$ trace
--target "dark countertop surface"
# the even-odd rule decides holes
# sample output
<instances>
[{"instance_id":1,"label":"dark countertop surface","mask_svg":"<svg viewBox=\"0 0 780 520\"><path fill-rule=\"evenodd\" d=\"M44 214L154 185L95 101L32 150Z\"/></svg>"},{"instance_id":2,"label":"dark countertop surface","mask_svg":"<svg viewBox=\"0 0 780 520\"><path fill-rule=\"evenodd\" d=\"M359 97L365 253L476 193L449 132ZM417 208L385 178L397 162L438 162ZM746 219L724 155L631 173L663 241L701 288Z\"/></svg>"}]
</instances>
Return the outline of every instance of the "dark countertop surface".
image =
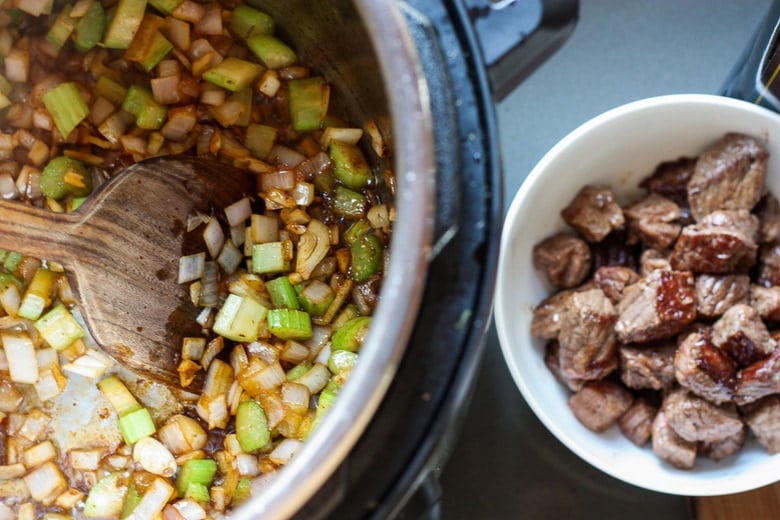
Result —
<instances>
[{"instance_id":1,"label":"dark countertop surface","mask_svg":"<svg viewBox=\"0 0 780 520\"><path fill-rule=\"evenodd\" d=\"M580 0L580 18L574 33L565 46L497 107L504 162L505 209L527 174L550 147L581 123L612 107L644 97L683 92L718 93L757 28L770 4L769 0L665 0L643 1L609 0ZM687 499L650 492L620 482L587 465L552 436L530 411L506 368L493 326L486 338L485 353L474 394L458 439L439 478L443 489L442 518L610 519L617 518L668 520L689 518Z\"/></svg>"}]
</instances>

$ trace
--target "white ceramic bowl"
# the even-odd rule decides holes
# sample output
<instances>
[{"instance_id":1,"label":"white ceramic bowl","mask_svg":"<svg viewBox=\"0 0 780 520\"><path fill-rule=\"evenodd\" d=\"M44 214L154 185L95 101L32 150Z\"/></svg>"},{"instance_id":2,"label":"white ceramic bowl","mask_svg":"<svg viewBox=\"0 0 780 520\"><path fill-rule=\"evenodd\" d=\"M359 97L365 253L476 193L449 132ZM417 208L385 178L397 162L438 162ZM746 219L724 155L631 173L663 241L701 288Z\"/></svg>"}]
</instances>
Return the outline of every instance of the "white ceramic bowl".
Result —
<instances>
[{"instance_id":1,"label":"white ceramic bowl","mask_svg":"<svg viewBox=\"0 0 780 520\"><path fill-rule=\"evenodd\" d=\"M653 171L658 163L684 156L695 156L727 132L732 130L767 139L770 153L768 184L774 194L780 195L780 115L746 102L711 95L672 95L641 100L608 111L580 126L549 151L529 175L514 198L507 216L503 233L495 302L495 321L502 350L512 376L529 405L544 424L561 442L587 462L616 478L640 487L672 494L698 496L729 494L756 488L780 480L780 455L771 456L752 439L739 454L718 462L698 457L694 470L679 470L662 461L647 447L639 448L623 437L616 426L601 434L590 431L577 421L567 403L569 393L546 368L543 358L544 343L530 336L532 309L552 291L532 265L532 248L537 242L566 227L559 213L585 184L610 185L620 202L639 192L638 181Z\"/></svg>"}]
</instances>

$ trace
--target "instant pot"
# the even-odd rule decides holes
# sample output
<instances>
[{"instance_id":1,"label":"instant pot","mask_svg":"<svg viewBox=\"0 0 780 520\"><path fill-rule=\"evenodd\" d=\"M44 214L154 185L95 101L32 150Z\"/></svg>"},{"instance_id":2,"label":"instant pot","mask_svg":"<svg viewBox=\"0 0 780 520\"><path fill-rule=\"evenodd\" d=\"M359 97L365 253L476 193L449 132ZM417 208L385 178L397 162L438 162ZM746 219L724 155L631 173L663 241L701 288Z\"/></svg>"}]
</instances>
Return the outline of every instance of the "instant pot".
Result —
<instances>
[{"instance_id":1,"label":"instant pot","mask_svg":"<svg viewBox=\"0 0 780 520\"><path fill-rule=\"evenodd\" d=\"M279 1L256 2L274 17L282 33L296 46L304 60L322 71L337 91L335 98L347 100L345 109L355 122L376 121L391 152L397 185L385 187L394 194L396 213L389 264L372 327L362 347L360 361L331 411L295 458L265 488L234 513L233 518L334 518L437 517L439 493L437 466L444 460L466 407L479 362L491 309L503 209L501 167L493 105L564 42L576 22L578 7L577 0L444 0L411 0L399 2L380 0ZM390 167L390 158L380 158L376 168Z\"/></svg>"}]
</instances>

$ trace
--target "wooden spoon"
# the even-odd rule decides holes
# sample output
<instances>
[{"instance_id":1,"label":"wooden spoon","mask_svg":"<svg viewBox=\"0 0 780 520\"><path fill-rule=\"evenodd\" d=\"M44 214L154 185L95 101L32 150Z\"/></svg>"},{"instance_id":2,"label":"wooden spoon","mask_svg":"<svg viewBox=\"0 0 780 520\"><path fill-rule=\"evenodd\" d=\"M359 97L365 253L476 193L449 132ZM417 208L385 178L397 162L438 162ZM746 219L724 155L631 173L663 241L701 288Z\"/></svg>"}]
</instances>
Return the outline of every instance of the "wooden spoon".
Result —
<instances>
[{"instance_id":1,"label":"wooden spoon","mask_svg":"<svg viewBox=\"0 0 780 520\"><path fill-rule=\"evenodd\" d=\"M180 385L177 369L183 336L199 336L200 328L194 320L197 310L189 299L188 284L177 283L179 257L194 252L192 237L185 236L188 216L197 212L222 214L221 209L254 191L252 176L224 164L185 157L161 157L140 162L123 170L95 191L74 213L57 213L13 202L0 201L0 248L57 262L63 265L91 333L102 349L135 373L175 387ZM205 250L202 240L198 239L197 251Z\"/></svg>"}]
</instances>

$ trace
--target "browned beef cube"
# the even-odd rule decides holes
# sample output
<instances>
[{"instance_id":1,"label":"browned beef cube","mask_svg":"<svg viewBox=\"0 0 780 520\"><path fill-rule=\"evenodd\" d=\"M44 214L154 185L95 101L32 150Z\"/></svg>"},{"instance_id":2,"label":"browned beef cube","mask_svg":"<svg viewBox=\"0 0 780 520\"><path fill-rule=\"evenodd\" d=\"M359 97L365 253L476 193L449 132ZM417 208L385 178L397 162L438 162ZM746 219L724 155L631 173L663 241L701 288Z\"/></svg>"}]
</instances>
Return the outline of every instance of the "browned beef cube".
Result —
<instances>
[{"instance_id":1,"label":"browned beef cube","mask_svg":"<svg viewBox=\"0 0 780 520\"><path fill-rule=\"evenodd\" d=\"M639 446L643 446L650 440L652 429L652 422L658 410L658 408L646 399L640 398L635 400L626 412L619 418L619 426L622 433L635 444Z\"/></svg>"},{"instance_id":2,"label":"browned beef cube","mask_svg":"<svg viewBox=\"0 0 780 520\"><path fill-rule=\"evenodd\" d=\"M640 257L640 275L644 277L657 270L665 270L669 271L672 270L668 255L656 249L649 248L643 251Z\"/></svg>"},{"instance_id":3,"label":"browned beef cube","mask_svg":"<svg viewBox=\"0 0 780 520\"><path fill-rule=\"evenodd\" d=\"M585 279L591 268L591 253L587 244L582 240L576 237L561 233L544 240L533 248L533 263L536 268L542 270L551 284L563 288L572 288L578 285Z\"/></svg>"},{"instance_id":4,"label":"browned beef cube","mask_svg":"<svg viewBox=\"0 0 780 520\"><path fill-rule=\"evenodd\" d=\"M569 398L569 404L574 414L581 423L593 431L598 432L604 431L617 422L621 415L630 407L633 398L627 390L617 383L607 380L587 382L581 389Z\"/></svg>"},{"instance_id":5,"label":"browned beef cube","mask_svg":"<svg viewBox=\"0 0 780 520\"><path fill-rule=\"evenodd\" d=\"M758 241L761 243L766 243L774 241L780 238L780 202L769 192L759 203L754 210L759 220L760 225L759 230L759 237Z\"/></svg>"},{"instance_id":6,"label":"browned beef cube","mask_svg":"<svg viewBox=\"0 0 780 520\"><path fill-rule=\"evenodd\" d=\"M679 388L667 394L663 402L662 407L668 424L679 436L688 441L704 441L709 442L731 437L741 432L745 427L737 412L736 406L732 403L728 403L721 405L715 405L683 388Z\"/></svg>"},{"instance_id":7,"label":"browned beef cube","mask_svg":"<svg viewBox=\"0 0 780 520\"><path fill-rule=\"evenodd\" d=\"M757 282L765 287L780 286L780 239L772 242L762 245L758 254L758 273Z\"/></svg>"},{"instance_id":8,"label":"browned beef cube","mask_svg":"<svg viewBox=\"0 0 780 520\"><path fill-rule=\"evenodd\" d=\"M659 164L651 175L643 179L639 184L639 186L649 191L669 198L677 202L678 204L687 203L687 186L693 174L697 158L685 157L681 157L676 160L670 161L665 161Z\"/></svg>"},{"instance_id":9,"label":"browned beef cube","mask_svg":"<svg viewBox=\"0 0 780 520\"><path fill-rule=\"evenodd\" d=\"M730 357L715 346L712 342L709 334L697 331L689 334L680 340L675 357L675 376L679 384L696 394L716 404L720 404L732 400L736 383L736 364Z\"/></svg>"},{"instance_id":10,"label":"browned beef cube","mask_svg":"<svg viewBox=\"0 0 780 520\"><path fill-rule=\"evenodd\" d=\"M662 409L656 415L652 424L652 431L651 436L653 452L661 458L676 467L682 469L687 469L693 467L697 451L697 443L688 441L681 438L669 425Z\"/></svg>"},{"instance_id":11,"label":"browned beef cube","mask_svg":"<svg viewBox=\"0 0 780 520\"><path fill-rule=\"evenodd\" d=\"M604 266L595 271L593 280L596 286L604 291L605 294L613 304L617 304L622 297L623 289L639 280L639 276L634 270L627 267L619 266Z\"/></svg>"},{"instance_id":12,"label":"browned beef cube","mask_svg":"<svg viewBox=\"0 0 780 520\"><path fill-rule=\"evenodd\" d=\"M718 275L700 274L695 280L696 303L697 315L707 318L715 318L721 315L730 307L738 303L743 303L747 301L750 288L750 278L746 275Z\"/></svg>"},{"instance_id":13,"label":"browned beef cube","mask_svg":"<svg viewBox=\"0 0 780 520\"><path fill-rule=\"evenodd\" d=\"M648 345L621 345L619 349L621 381L628 387L635 389L646 389L661 390L670 386L675 381L674 366L674 358L677 346L671 340Z\"/></svg>"},{"instance_id":14,"label":"browned beef cube","mask_svg":"<svg viewBox=\"0 0 780 520\"><path fill-rule=\"evenodd\" d=\"M644 277L638 282L626 288L618 307L619 316L614 328L619 340L623 343L638 343L670 338L682 330L696 318L695 307L694 279L692 273L685 271L667 271L657 270Z\"/></svg>"},{"instance_id":15,"label":"browned beef cube","mask_svg":"<svg viewBox=\"0 0 780 520\"><path fill-rule=\"evenodd\" d=\"M565 221L582 235L588 242L600 242L613 230L621 228L624 224L624 218L622 210L615 200L611 190L607 188L598 188L590 186L582 188L568 206L562 210L561 214Z\"/></svg>"},{"instance_id":16,"label":"browned beef cube","mask_svg":"<svg viewBox=\"0 0 780 520\"><path fill-rule=\"evenodd\" d=\"M571 295L562 317L558 339L560 346L559 356L561 369L567 378L591 380L603 377L617 367L617 344L613 327L617 314L613 305L601 290L597 289L576 292Z\"/></svg>"},{"instance_id":17,"label":"browned beef cube","mask_svg":"<svg viewBox=\"0 0 780 520\"><path fill-rule=\"evenodd\" d=\"M698 455L718 461L738 453L741 449L747 437L747 428L744 428L732 435L725 438L711 441L700 441L697 451Z\"/></svg>"},{"instance_id":18,"label":"browned beef cube","mask_svg":"<svg viewBox=\"0 0 780 520\"><path fill-rule=\"evenodd\" d=\"M770 454L775 454L780 452L780 397L776 395L771 395L760 400L752 404L746 408L744 416L746 422L750 429L756 437L759 443L765 447Z\"/></svg>"},{"instance_id":19,"label":"browned beef cube","mask_svg":"<svg viewBox=\"0 0 780 520\"><path fill-rule=\"evenodd\" d=\"M678 221L680 217L680 208L675 202L665 197L655 194L651 194L626 208L623 211L626 222L629 243L642 243L649 248L665 249L673 245L681 230L681 226Z\"/></svg>"},{"instance_id":20,"label":"browned beef cube","mask_svg":"<svg viewBox=\"0 0 780 520\"><path fill-rule=\"evenodd\" d=\"M567 301L573 291L562 291L553 294L539 303L533 312L531 326L531 333L534 337L546 339L556 339L560 330L561 320L562 314L566 307Z\"/></svg>"},{"instance_id":21,"label":"browned beef cube","mask_svg":"<svg viewBox=\"0 0 780 520\"><path fill-rule=\"evenodd\" d=\"M772 337L757 311L746 304L737 304L728 309L718 321L714 323L712 331L712 340L715 345L736 361L739 366L744 366L760 360L770 354L775 348L776 342Z\"/></svg>"},{"instance_id":22,"label":"browned beef cube","mask_svg":"<svg viewBox=\"0 0 780 520\"><path fill-rule=\"evenodd\" d=\"M549 340L545 346L545 354L544 358L546 366L559 382L566 386L573 391L577 391L582 388L584 382L582 379L572 378L568 377L561 369L560 362L560 346L557 340Z\"/></svg>"},{"instance_id":23,"label":"browned beef cube","mask_svg":"<svg viewBox=\"0 0 780 520\"><path fill-rule=\"evenodd\" d=\"M768 395L780 392L780 349L775 349L768 357L740 370L737 375L736 388L734 399L737 404L741 406L755 401Z\"/></svg>"},{"instance_id":24,"label":"browned beef cube","mask_svg":"<svg viewBox=\"0 0 780 520\"><path fill-rule=\"evenodd\" d=\"M767 321L780 321L780 286L765 287L754 284L750 286L749 297L749 305L755 309L762 318Z\"/></svg>"},{"instance_id":25,"label":"browned beef cube","mask_svg":"<svg viewBox=\"0 0 780 520\"><path fill-rule=\"evenodd\" d=\"M711 212L721 209L735 210L739 209L750 210L755 206L765 193L764 183L769 155L764 143L750 136L730 132L703 153L696 162L693 174L687 186L688 198L694 218L698 221Z\"/></svg>"},{"instance_id":26,"label":"browned beef cube","mask_svg":"<svg viewBox=\"0 0 780 520\"><path fill-rule=\"evenodd\" d=\"M687 226L683 229L670 257L672 268L683 270L689 270L698 273L724 274L744 271L754 265L758 248L755 240L758 228L758 221L756 217L745 210L733 211L723 211L719 210L702 218L698 223Z\"/></svg>"}]
</instances>

